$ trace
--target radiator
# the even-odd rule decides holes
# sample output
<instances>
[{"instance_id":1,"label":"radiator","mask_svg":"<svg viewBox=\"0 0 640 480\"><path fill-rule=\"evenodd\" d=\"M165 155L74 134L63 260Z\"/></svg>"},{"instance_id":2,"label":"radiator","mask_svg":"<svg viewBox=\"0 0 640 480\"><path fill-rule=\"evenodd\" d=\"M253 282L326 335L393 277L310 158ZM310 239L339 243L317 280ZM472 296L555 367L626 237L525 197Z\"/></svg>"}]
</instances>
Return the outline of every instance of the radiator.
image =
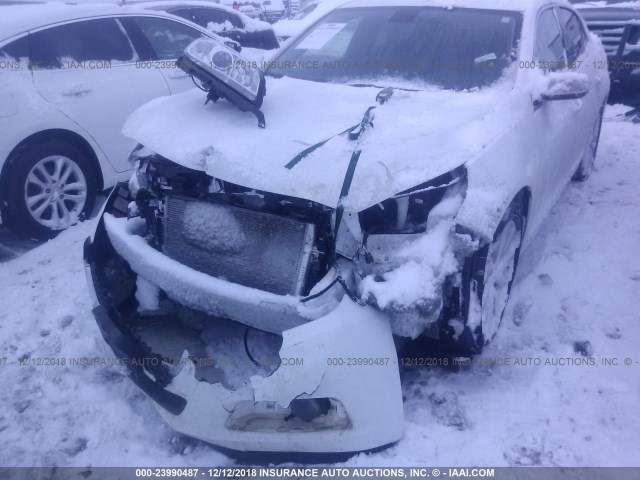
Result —
<instances>
[{"instance_id":1,"label":"radiator","mask_svg":"<svg viewBox=\"0 0 640 480\"><path fill-rule=\"evenodd\" d=\"M303 291L311 256L314 249L315 225L268 213L228 205L177 197L168 197L166 201L163 250L167 256L198 271L234 283L281 295L301 295Z\"/></svg>"}]
</instances>

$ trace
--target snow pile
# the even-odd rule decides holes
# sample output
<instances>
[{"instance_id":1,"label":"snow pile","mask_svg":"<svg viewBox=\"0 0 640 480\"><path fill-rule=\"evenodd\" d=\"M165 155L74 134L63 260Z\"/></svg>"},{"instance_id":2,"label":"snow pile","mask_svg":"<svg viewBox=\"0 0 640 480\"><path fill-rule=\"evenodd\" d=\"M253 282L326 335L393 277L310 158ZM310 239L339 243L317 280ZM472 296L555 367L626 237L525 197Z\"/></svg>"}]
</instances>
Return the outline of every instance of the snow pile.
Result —
<instances>
[{"instance_id":1,"label":"snow pile","mask_svg":"<svg viewBox=\"0 0 640 480\"><path fill-rule=\"evenodd\" d=\"M241 225L230 210L222 206L204 202L189 202L185 209L184 216L184 230L182 234L185 240L203 250L230 254L241 251L247 240Z\"/></svg>"},{"instance_id":2,"label":"snow pile","mask_svg":"<svg viewBox=\"0 0 640 480\"><path fill-rule=\"evenodd\" d=\"M138 310L142 312L147 311L154 311L160 309L160 292L158 288L142 276L138 276L136 282L136 292L135 297L139 304Z\"/></svg>"},{"instance_id":3,"label":"snow pile","mask_svg":"<svg viewBox=\"0 0 640 480\"><path fill-rule=\"evenodd\" d=\"M247 16L246 14L242 14L242 18L245 26L243 31L250 32L258 32L273 29L272 25L267 22Z\"/></svg>"},{"instance_id":4,"label":"snow pile","mask_svg":"<svg viewBox=\"0 0 640 480\"><path fill-rule=\"evenodd\" d=\"M222 32L224 32L235 29L233 25L229 20L225 20L225 22L221 23L209 22L206 27L208 31L209 30L215 33Z\"/></svg>"}]
</instances>

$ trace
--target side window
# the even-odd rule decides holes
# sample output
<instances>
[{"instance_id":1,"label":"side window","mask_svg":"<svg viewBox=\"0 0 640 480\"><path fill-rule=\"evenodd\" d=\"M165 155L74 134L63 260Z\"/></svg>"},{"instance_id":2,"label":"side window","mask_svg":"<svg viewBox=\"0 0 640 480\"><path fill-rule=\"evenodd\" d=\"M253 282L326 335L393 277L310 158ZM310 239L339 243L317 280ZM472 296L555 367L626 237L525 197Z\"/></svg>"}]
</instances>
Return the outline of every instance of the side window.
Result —
<instances>
[{"instance_id":1,"label":"side window","mask_svg":"<svg viewBox=\"0 0 640 480\"><path fill-rule=\"evenodd\" d=\"M190 43L202 36L201 32L181 23L162 18L148 17L135 17L133 20L154 51L158 60L172 60L178 58Z\"/></svg>"},{"instance_id":2,"label":"side window","mask_svg":"<svg viewBox=\"0 0 640 480\"><path fill-rule=\"evenodd\" d=\"M539 17L536 31L535 56L535 60L546 70L554 71L563 69L565 65L564 48L561 32L552 9L546 9Z\"/></svg>"},{"instance_id":3,"label":"side window","mask_svg":"<svg viewBox=\"0 0 640 480\"><path fill-rule=\"evenodd\" d=\"M131 61L136 58L128 38L115 19L107 18L82 21L51 28L31 34L31 42L32 64L35 69L83 68L87 65L79 65L84 62L96 61L103 62L124 62Z\"/></svg>"},{"instance_id":4,"label":"side window","mask_svg":"<svg viewBox=\"0 0 640 480\"><path fill-rule=\"evenodd\" d=\"M25 36L0 48L0 73L10 70L15 70L28 69L29 65L29 44L28 37Z\"/></svg>"},{"instance_id":5,"label":"side window","mask_svg":"<svg viewBox=\"0 0 640 480\"><path fill-rule=\"evenodd\" d=\"M239 17L224 10L212 8L195 8L193 10L196 23L201 26L217 32L231 30L235 28L243 28L242 20Z\"/></svg>"},{"instance_id":6,"label":"side window","mask_svg":"<svg viewBox=\"0 0 640 480\"><path fill-rule=\"evenodd\" d=\"M582 24L576 15L569 10L562 8L558 9L558 16L563 33L568 62L575 62L585 50L585 48L587 37Z\"/></svg>"}]
</instances>

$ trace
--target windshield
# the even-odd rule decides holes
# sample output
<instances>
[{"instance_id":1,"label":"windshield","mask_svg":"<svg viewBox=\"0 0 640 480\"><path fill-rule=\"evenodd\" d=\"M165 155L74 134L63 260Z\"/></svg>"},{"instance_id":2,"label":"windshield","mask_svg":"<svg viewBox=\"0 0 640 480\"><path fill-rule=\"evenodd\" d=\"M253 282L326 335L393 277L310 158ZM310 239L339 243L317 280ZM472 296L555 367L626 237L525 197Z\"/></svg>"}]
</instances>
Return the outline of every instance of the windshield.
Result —
<instances>
[{"instance_id":1,"label":"windshield","mask_svg":"<svg viewBox=\"0 0 640 480\"><path fill-rule=\"evenodd\" d=\"M419 85L430 84L449 89L466 89L488 85L498 80L516 57L516 46L520 35L521 13L473 9L448 9L428 7L377 7L340 9L333 11L309 29L269 64L267 74L324 82L387 84L394 80Z\"/></svg>"}]
</instances>

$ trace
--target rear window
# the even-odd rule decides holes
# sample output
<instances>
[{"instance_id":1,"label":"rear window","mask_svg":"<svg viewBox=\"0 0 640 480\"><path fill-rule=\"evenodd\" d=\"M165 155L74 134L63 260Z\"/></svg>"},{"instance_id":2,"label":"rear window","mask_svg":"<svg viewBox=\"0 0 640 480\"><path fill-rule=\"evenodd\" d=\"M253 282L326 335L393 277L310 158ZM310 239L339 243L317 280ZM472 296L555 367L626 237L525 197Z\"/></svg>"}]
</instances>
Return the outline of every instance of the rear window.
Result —
<instances>
[{"instance_id":1,"label":"rear window","mask_svg":"<svg viewBox=\"0 0 640 480\"><path fill-rule=\"evenodd\" d=\"M177 59L184 51L189 44L203 36L201 32L182 23L163 18L151 17L134 17L133 21L149 44L155 55L155 59L162 60Z\"/></svg>"},{"instance_id":2,"label":"rear window","mask_svg":"<svg viewBox=\"0 0 640 480\"><path fill-rule=\"evenodd\" d=\"M29 50L29 46L28 37L25 36L6 45L0 48L0 73L7 71L14 71L28 68Z\"/></svg>"}]
</instances>

